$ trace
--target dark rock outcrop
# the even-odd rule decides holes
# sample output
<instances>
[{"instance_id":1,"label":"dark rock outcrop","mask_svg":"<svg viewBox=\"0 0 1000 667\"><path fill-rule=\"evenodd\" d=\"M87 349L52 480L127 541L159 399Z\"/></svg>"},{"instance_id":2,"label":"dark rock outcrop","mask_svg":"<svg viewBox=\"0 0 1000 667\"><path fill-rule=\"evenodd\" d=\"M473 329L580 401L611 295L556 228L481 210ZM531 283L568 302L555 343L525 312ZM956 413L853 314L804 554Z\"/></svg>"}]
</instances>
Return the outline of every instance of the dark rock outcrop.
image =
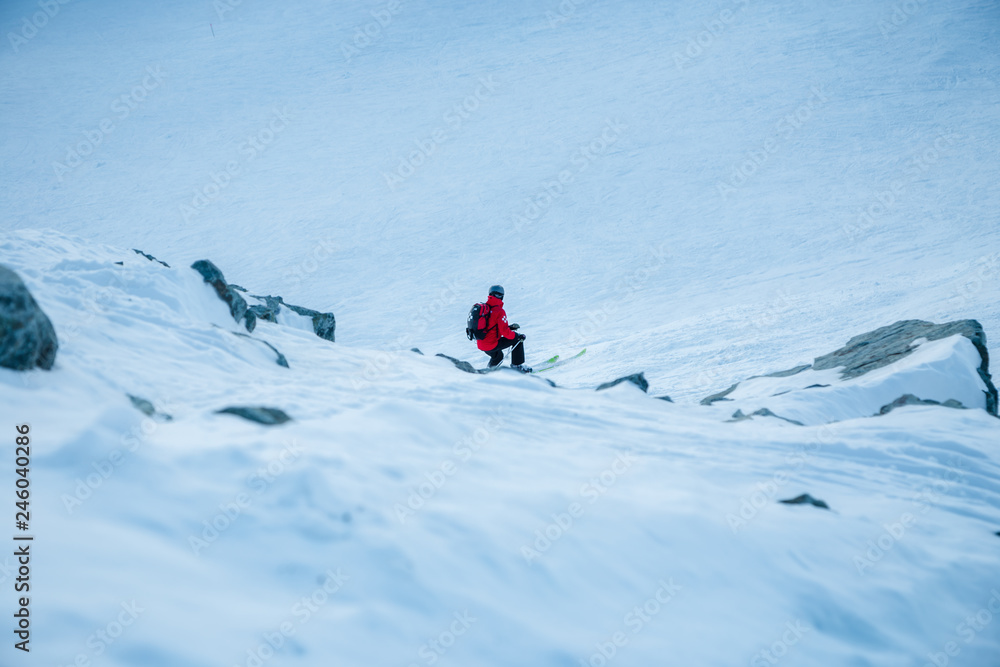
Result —
<instances>
[{"instance_id":1,"label":"dark rock outcrop","mask_svg":"<svg viewBox=\"0 0 1000 667\"><path fill-rule=\"evenodd\" d=\"M472 374L485 374L504 371L515 372L521 375L526 375L508 366L499 366L491 368L479 369L474 367L468 362L451 357L442 353L434 355L446 359L454 364L456 368L464 372ZM553 387L557 386L555 382L547 378L537 377L541 380ZM538 377L531 374L526 374L527 376Z\"/></svg>"},{"instance_id":2,"label":"dark rock outcrop","mask_svg":"<svg viewBox=\"0 0 1000 667\"><path fill-rule=\"evenodd\" d=\"M782 500L779 500L780 503L789 504L809 504L820 508L829 510L830 509L828 505L825 501L816 499L808 494L802 494L794 498Z\"/></svg>"},{"instance_id":3,"label":"dark rock outcrop","mask_svg":"<svg viewBox=\"0 0 1000 667\"><path fill-rule=\"evenodd\" d=\"M801 422L783 417L766 408L761 408L748 415L744 414L741 410L737 410L727 422L738 422L752 419L753 416L773 417L799 426L804 426Z\"/></svg>"},{"instance_id":4,"label":"dark rock outcrop","mask_svg":"<svg viewBox=\"0 0 1000 667\"><path fill-rule=\"evenodd\" d=\"M423 354L421 350L418 349L420 348L411 348L411 350L410 351L422 356L423 356Z\"/></svg>"},{"instance_id":5,"label":"dark rock outcrop","mask_svg":"<svg viewBox=\"0 0 1000 667\"><path fill-rule=\"evenodd\" d=\"M253 312L256 316L259 319L275 323L277 322L277 316L281 308L281 297L251 295L256 299L265 301L265 304L258 304L249 306L249 310Z\"/></svg>"},{"instance_id":6,"label":"dark rock outcrop","mask_svg":"<svg viewBox=\"0 0 1000 667\"><path fill-rule=\"evenodd\" d=\"M789 377L808 370L813 367L808 364L795 367L784 371L775 372L756 377L771 377L780 378Z\"/></svg>"},{"instance_id":7,"label":"dark rock outcrop","mask_svg":"<svg viewBox=\"0 0 1000 667\"><path fill-rule=\"evenodd\" d=\"M285 412L279 409L275 408L260 406L234 406L218 410L216 414L230 414L238 416L251 421L265 425L278 425L292 420Z\"/></svg>"},{"instance_id":8,"label":"dark rock outcrop","mask_svg":"<svg viewBox=\"0 0 1000 667\"><path fill-rule=\"evenodd\" d=\"M932 341L960 334L969 338L980 354L981 362L979 373L987 387L986 396L987 410L990 414L997 415L997 390L992 381L989 371L989 357L985 334L980 323L975 320L963 320L940 324L917 320L905 320L851 338L845 346L838 350L815 359L813 366L816 370L843 367L842 378L847 379L857 377L875 369L880 368L906 357L914 351L913 342L921 338Z\"/></svg>"},{"instance_id":9,"label":"dark rock outcrop","mask_svg":"<svg viewBox=\"0 0 1000 667\"><path fill-rule=\"evenodd\" d=\"M245 320L245 327L252 332L256 323L256 316L247 317L248 307L246 300L231 286L227 284L221 270L208 260L199 260L192 264L191 268L199 272L202 276L205 282L210 284L215 290L218 296L229 306L232 317L238 323Z\"/></svg>"},{"instance_id":10,"label":"dark rock outcrop","mask_svg":"<svg viewBox=\"0 0 1000 667\"><path fill-rule=\"evenodd\" d=\"M156 262L170 269L170 265L163 261L159 260L153 256L142 251L137 249L133 249L134 252L144 257L150 261Z\"/></svg>"},{"instance_id":11,"label":"dark rock outcrop","mask_svg":"<svg viewBox=\"0 0 1000 667\"><path fill-rule=\"evenodd\" d=\"M917 320L905 320L851 338L845 346L833 352L816 358L812 365L798 366L792 369L757 377L788 377L812 368L817 371L841 367L841 379L855 378L904 358L914 351L913 343L921 338L932 341L958 334L968 337L980 354L981 362L978 373L987 388L985 392L986 408L990 414L998 416L998 394L989 372L989 358L985 333L977 320L963 320L940 324ZM733 400L727 397L740 385L736 383L724 391L709 396L701 400L701 405L709 405L718 401ZM811 385L809 389L828 385Z\"/></svg>"},{"instance_id":12,"label":"dark rock outcrop","mask_svg":"<svg viewBox=\"0 0 1000 667\"><path fill-rule=\"evenodd\" d=\"M715 402L720 401L729 401L733 399L727 398L741 383L735 383L725 390L709 396L701 400L699 404L706 405L710 405ZM773 377L778 378L789 377L810 369L812 365L801 365L790 369L747 378L749 380L762 377Z\"/></svg>"},{"instance_id":13,"label":"dark rock outcrop","mask_svg":"<svg viewBox=\"0 0 1000 667\"><path fill-rule=\"evenodd\" d=\"M150 401L131 394L126 394L134 407L144 414L150 417L157 418L161 421L172 421L172 416L164 413L158 412Z\"/></svg>"},{"instance_id":14,"label":"dark rock outcrop","mask_svg":"<svg viewBox=\"0 0 1000 667\"><path fill-rule=\"evenodd\" d=\"M53 326L49 318L41 309L19 276L7 267L0 265L0 366L16 370L28 370L39 367L45 370L51 369L55 361L58 348L58 340Z\"/></svg>"},{"instance_id":15,"label":"dark rock outcrop","mask_svg":"<svg viewBox=\"0 0 1000 667\"><path fill-rule=\"evenodd\" d=\"M230 307L230 311L235 321L244 323L249 332L254 332L258 319L277 323L277 316L282 305L302 316L311 318L314 332L321 338L333 342L335 338L336 321L333 313L326 313L290 304L284 301L281 297L248 295L252 298L264 301L263 304L249 305L244 297L239 292L248 293L242 286L227 283L220 269L208 260L199 260L190 266L202 275L205 281L213 286L220 298Z\"/></svg>"},{"instance_id":16,"label":"dark rock outcrop","mask_svg":"<svg viewBox=\"0 0 1000 667\"><path fill-rule=\"evenodd\" d=\"M237 332L231 332L238 336L244 337L261 343L265 345L275 353L277 358L276 363L280 366L287 368L290 368L286 358L280 351L267 341Z\"/></svg>"},{"instance_id":17,"label":"dark rock outcrop","mask_svg":"<svg viewBox=\"0 0 1000 667\"><path fill-rule=\"evenodd\" d=\"M700 405L710 405L718 401L731 401L732 399L726 397L735 390L739 385L739 383L735 383L725 390L709 396L700 401Z\"/></svg>"},{"instance_id":18,"label":"dark rock outcrop","mask_svg":"<svg viewBox=\"0 0 1000 667\"><path fill-rule=\"evenodd\" d=\"M648 382L644 376L644 373L640 372L640 373L622 377L612 381L601 384L595 390L599 391L611 388L623 382L629 382L637 386L645 393L648 389Z\"/></svg>"},{"instance_id":19,"label":"dark rock outcrop","mask_svg":"<svg viewBox=\"0 0 1000 667\"><path fill-rule=\"evenodd\" d=\"M953 399L948 399L943 403L930 399L922 399L912 394L905 394L892 402L883 406L877 414L884 415L899 407L914 405L935 405L952 408L961 409L967 409L962 403Z\"/></svg>"},{"instance_id":20,"label":"dark rock outcrop","mask_svg":"<svg viewBox=\"0 0 1000 667\"><path fill-rule=\"evenodd\" d=\"M477 374L488 372L490 372L489 369L485 369L481 370L474 367L468 362L451 357L442 353L439 353L435 356L444 358L452 362L458 369L468 373Z\"/></svg>"},{"instance_id":21,"label":"dark rock outcrop","mask_svg":"<svg viewBox=\"0 0 1000 667\"><path fill-rule=\"evenodd\" d=\"M335 337L336 321L333 313L326 313L286 303L281 297L276 297L280 303L299 315L311 318L316 335L328 341L335 342Z\"/></svg>"},{"instance_id":22,"label":"dark rock outcrop","mask_svg":"<svg viewBox=\"0 0 1000 667\"><path fill-rule=\"evenodd\" d=\"M663 395L665 396L660 396L656 397L657 399L672 403L674 402L670 396L668 395Z\"/></svg>"},{"instance_id":23,"label":"dark rock outcrop","mask_svg":"<svg viewBox=\"0 0 1000 667\"><path fill-rule=\"evenodd\" d=\"M130 394L126 394L134 407L147 416L152 416L156 413L155 408L151 402L145 399Z\"/></svg>"}]
</instances>

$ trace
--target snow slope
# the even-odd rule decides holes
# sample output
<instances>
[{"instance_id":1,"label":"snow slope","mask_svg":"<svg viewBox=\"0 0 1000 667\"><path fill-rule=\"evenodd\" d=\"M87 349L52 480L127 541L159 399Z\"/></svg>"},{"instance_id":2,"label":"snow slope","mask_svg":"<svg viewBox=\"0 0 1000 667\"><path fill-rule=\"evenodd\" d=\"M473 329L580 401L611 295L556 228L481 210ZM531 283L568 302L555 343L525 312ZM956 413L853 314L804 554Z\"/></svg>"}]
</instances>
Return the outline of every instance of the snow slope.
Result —
<instances>
[{"instance_id":1,"label":"snow slope","mask_svg":"<svg viewBox=\"0 0 1000 667\"><path fill-rule=\"evenodd\" d=\"M988 624L968 638L962 619L988 607L995 578L1000 475L994 450L1000 422L980 409L904 408L887 415L799 428L773 418L730 425L711 408L669 404L625 384L603 392L553 388L540 379L507 371L480 377L459 372L447 360L410 354L382 369L379 352L330 343L298 328L261 322L253 335L284 352L291 368L281 368L263 345L239 336L226 307L193 269L162 267L126 250L87 245L51 233L23 232L2 244L3 255L26 280L64 338L55 371L2 373L5 420L32 423L35 451L36 577L44 583L35 597L36 651L54 665L84 659L107 665L243 665L272 664L598 664L614 651L617 664L731 664L764 659L762 650L787 651L796 664L911 664L957 640L966 664L989 664L1000 649L998 627ZM979 363L964 356L920 352L879 371L902 379L923 361L925 375ZM214 411L240 404L279 406L295 421L270 429ZM803 491L829 502L834 511L775 504ZM173 419L146 418L129 404L127 393L147 399ZM95 289L108 296L80 327L80 303ZM962 348L949 338L931 346Z\"/></svg>"},{"instance_id":2,"label":"snow slope","mask_svg":"<svg viewBox=\"0 0 1000 667\"><path fill-rule=\"evenodd\" d=\"M697 400L746 378L810 361L864 331L903 319L979 319L992 342L999 336L996 156L1000 150L996 3L982 1L797 3L455 2L67 2L36 31L25 29L40 5L12 0L0 4L0 180L0 262L17 270L56 325L62 347L53 373L0 373L0 423L31 421L36 439L37 615L35 661L118 665L657 664L992 665L1000 644L990 599L997 582L997 421L982 411L912 406L872 419L882 394L810 398L805 428L768 417L726 424L736 405L697 406ZM484 364L462 332L466 311L495 281L505 284L508 314L528 335L528 363L587 347L586 358L549 373L561 388L504 372L481 377L459 373L435 351ZM263 323L253 336L273 343L290 361L285 370L263 344L240 337L225 307L187 266L203 257L213 260L233 283L338 315L336 345L299 328ZM884 370L885 393L948 369L967 372L960 340L918 368ZM286 409L295 421L270 430L213 411L237 403ZM640 370L677 404L655 400L626 385L594 394L598 383ZM174 419L142 418L125 394L146 398ZM829 503L833 511L774 502L805 492ZM152 264L129 249L149 251L174 268Z\"/></svg>"}]
</instances>

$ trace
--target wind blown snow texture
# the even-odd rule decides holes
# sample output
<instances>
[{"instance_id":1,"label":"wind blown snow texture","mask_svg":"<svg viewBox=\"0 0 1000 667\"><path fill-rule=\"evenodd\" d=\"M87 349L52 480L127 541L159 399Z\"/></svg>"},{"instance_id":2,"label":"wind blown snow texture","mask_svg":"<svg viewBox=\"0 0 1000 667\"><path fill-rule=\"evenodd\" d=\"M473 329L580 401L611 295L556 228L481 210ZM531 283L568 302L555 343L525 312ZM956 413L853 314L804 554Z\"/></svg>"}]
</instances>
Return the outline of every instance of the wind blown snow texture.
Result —
<instances>
[{"instance_id":1,"label":"wind blown snow texture","mask_svg":"<svg viewBox=\"0 0 1000 667\"><path fill-rule=\"evenodd\" d=\"M14 0L1 5L0 95L1 262L17 271L56 327L61 347L53 372L0 373L0 424L32 423L36 527L35 660L116 665L399 665L758 664L847 665L993 664L1000 648L997 602L998 422L980 409L910 407L868 418L909 372L922 378L974 376L961 340L928 343L872 387L862 382L756 402L807 427L767 417L726 424L737 403L702 407L696 401L748 377L808 362L862 332L903 319L979 319L992 343L999 340L997 194L999 8L991 2L701 3L600 2L400 3L66 3L32 32L36 3ZM511 373L462 375L436 351L484 364L462 332L467 309L496 281L506 286L508 314L528 336L528 363L588 347L585 358L551 372L560 389ZM263 344L241 337L225 306L188 266L207 257L234 283L338 316L336 345L294 326L261 322L254 333L288 357L286 370ZM231 405L263 405L284 409L294 421L269 429L214 411ZM654 399L626 384L596 394L597 384L639 370L677 405ZM142 416L125 394L142 397L173 418ZM833 510L776 503L807 491ZM147 261L129 249L141 248L174 268Z\"/></svg>"}]
</instances>

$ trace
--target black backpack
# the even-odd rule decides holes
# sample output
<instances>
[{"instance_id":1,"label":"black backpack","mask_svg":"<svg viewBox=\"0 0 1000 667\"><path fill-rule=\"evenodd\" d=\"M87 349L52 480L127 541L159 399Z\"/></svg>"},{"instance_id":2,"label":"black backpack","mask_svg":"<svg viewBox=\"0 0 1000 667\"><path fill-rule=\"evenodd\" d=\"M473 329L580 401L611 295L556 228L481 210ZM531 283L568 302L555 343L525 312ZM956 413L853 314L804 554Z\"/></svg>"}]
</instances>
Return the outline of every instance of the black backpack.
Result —
<instances>
[{"instance_id":1,"label":"black backpack","mask_svg":"<svg viewBox=\"0 0 1000 667\"><path fill-rule=\"evenodd\" d=\"M482 340L486 338L488 330L489 320L491 309L489 305L484 303L477 303L472 308L467 319L467 324L466 333L469 340Z\"/></svg>"}]
</instances>

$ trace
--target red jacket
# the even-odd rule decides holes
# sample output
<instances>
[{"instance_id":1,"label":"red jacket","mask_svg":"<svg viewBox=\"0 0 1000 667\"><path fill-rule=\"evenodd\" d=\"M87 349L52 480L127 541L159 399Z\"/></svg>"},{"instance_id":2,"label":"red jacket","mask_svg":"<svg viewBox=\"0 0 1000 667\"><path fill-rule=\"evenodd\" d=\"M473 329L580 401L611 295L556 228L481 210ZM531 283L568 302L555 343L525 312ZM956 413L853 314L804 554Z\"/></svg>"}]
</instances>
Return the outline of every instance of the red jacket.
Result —
<instances>
[{"instance_id":1,"label":"red jacket","mask_svg":"<svg viewBox=\"0 0 1000 667\"><path fill-rule=\"evenodd\" d=\"M515 338L515 332L509 327L504 309L502 300L494 296L490 295L485 303L491 308L487 328L487 336L482 340L477 341L477 347L483 351L490 351L497 347L500 338L511 339Z\"/></svg>"}]
</instances>

